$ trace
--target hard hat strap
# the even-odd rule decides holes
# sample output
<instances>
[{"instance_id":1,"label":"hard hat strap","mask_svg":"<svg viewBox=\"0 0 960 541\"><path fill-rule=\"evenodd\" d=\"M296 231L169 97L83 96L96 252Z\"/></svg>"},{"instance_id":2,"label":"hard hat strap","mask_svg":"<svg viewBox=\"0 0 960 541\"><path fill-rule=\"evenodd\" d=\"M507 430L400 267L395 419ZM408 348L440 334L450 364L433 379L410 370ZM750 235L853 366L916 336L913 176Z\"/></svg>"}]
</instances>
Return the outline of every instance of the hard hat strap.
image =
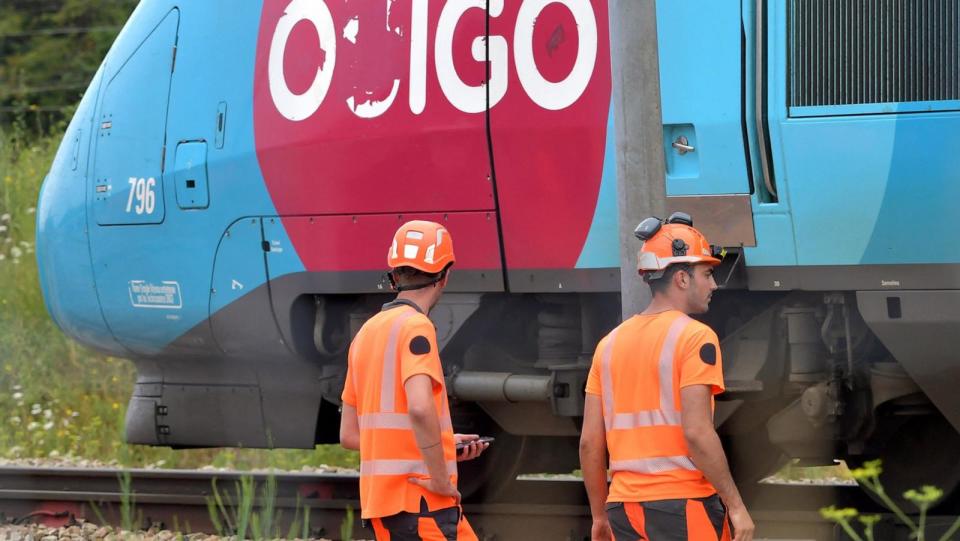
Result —
<instances>
[{"instance_id":1,"label":"hard hat strap","mask_svg":"<svg viewBox=\"0 0 960 541\"><path fill-rule=\"evenodd\" d=\"M394 276L393 272L388 272L387 277L393 290L398 292L418 290L434 285L442 280L446 275L446 269L445 269L437 275L434 279L423 283L411 285L400 285Z\"/></svg>"}]
</instances>

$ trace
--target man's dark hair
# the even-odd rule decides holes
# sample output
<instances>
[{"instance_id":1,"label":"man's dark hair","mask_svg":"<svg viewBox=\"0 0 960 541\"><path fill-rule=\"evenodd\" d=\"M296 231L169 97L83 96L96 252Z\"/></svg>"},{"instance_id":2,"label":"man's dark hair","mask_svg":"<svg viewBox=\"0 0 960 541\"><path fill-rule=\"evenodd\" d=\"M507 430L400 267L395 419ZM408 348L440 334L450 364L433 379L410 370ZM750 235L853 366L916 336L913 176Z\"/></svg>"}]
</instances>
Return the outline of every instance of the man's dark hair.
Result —
<instances>
[{"instance_id":1,"label":"man's dark hair","mask_svg":"<svg viewBox=\"0 0 960 541\"><path fill-rule=\"evenodd\" d=\"M414 289L418 286L424 286L433 284L441 281L446 273L449 266L439 273L428 273L409 266L401 266L392 270L391 274L396 285L403 289Z\"/></svg>"},{"instance_id":2,"label":"man's dark hair","mask_svg":"<svg viewBox=\"0 0 960 541\"><path fill-rule=\"evenodd\" d=\"M673 277L677 272L684 271L691 275L692 267L689 263L677 263L668 266L665 270L662 271L662 275L658 278L654 279L645 280L649 286L653 295L665 292L669 285Z\"/></svg>"}]
</instances>

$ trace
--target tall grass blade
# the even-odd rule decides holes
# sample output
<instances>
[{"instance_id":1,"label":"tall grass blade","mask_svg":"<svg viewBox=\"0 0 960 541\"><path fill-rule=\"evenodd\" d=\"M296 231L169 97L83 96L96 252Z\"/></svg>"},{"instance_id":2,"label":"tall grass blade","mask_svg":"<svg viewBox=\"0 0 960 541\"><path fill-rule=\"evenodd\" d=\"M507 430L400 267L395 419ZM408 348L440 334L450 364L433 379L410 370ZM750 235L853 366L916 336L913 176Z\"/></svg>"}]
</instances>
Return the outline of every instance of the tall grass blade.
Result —
<instances>
[{"instance_id":1,"label":"tall grass blade","mask_svg":"<svg viewBox=\"0 0 960 541\"><path fill-rule=\"evenodd\" d=\"M341 525L340 531L342 541L353 541L354 513L352 507L348 506L346 510L346 515Z\"/></svg>"}]
</instances>

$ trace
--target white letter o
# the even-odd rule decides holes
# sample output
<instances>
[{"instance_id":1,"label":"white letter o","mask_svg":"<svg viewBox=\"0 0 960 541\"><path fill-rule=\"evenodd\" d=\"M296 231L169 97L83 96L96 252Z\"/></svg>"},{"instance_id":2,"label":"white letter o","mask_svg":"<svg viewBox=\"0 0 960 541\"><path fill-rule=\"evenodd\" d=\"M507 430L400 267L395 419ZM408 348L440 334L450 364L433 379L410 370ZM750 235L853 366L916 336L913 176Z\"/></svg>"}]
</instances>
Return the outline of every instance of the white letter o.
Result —
<instances>
[{"instance_id":1,"label":"white letter o","mask_svg":"<svg viewBox=\"0 0 960 541\"><path fill-rule=\"evenodd\" d=\"M277 110L285 117L293 121L301 121L312 115L319 107L323 101L331 83L336 57L336 36L332 16L323 0L292 0L286 8L283 16L279 19L272 39L268 62L268 75L270 92ZM283 63L287 41L295 25L305 20L313 24L318 34L321 46L327 52L323 66L319 68L311 85L303 94L293 94L287 85L283 68Z\"/></svg>"},{"instance_id":2,"label":"white letter o","mask_svg":"<svg viewBox=\"0 0 960 541\"><path fill-rule=\"evenodd\" d=\"M597 26L594 12L588 0L527 0L522 5L518 13L514 37L514 59L519 79L526 92L535 103L548 110L560 110L574 103L584 92L591 78L595 64L597 49ZM553 3L560 3L567 7L573 15L579 34L579 45L575 63L570 73L564 80L554 83L545 79L537 68L533 52L533 32L536 19L545 7Z\"/></svg>"}]
</instances>

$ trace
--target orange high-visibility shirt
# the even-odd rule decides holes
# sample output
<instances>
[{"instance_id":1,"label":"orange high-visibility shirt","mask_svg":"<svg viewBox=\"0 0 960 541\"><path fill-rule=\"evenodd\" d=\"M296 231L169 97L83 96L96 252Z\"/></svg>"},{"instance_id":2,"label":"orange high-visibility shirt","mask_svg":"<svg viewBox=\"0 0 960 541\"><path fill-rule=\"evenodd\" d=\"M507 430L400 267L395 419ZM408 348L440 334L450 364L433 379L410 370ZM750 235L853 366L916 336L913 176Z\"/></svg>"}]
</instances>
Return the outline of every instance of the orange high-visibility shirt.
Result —
<instances>
[{"instance_id":1,"label":"orange high-visibility shirt","mask_svg":"<svg viewBox=\"0 0 960 541\"><path fill-rule=\"evenodd\" d=\"M714 395L723 391L722 365L718 337L712 329L678 311L669 311L650 315L637 315L623 322L597 345L585 391L601 397L612 479L608 497L608 502L639 502L664 499L694 498L712 495L717 492L692 462L681 425L680 388L691 385L709 385Z\"/></svg>"},{"instance_id":2,"label":"orange high-visibility shirt","mask_svg":"<svg viewBox=\"0 0 960 541\"><path fill-rule=\"evenodd\" d=\"M409 477L429 478L428 473L410 423L404 382L414 375L425 374L433 380L433 396L441 426L441 442L451 482L457 483L456 450L434 325L427 316L408 305L394 304L387 307L364 324L351 344L348 355L348 369L341 400L357 409L360 429L360 493L362 518L387 517L404 511L418 514L421 497L425 499L430 511L455 506L455 500L451 497L436 495L408 482Z\"/></svg>"}]
</instances>

